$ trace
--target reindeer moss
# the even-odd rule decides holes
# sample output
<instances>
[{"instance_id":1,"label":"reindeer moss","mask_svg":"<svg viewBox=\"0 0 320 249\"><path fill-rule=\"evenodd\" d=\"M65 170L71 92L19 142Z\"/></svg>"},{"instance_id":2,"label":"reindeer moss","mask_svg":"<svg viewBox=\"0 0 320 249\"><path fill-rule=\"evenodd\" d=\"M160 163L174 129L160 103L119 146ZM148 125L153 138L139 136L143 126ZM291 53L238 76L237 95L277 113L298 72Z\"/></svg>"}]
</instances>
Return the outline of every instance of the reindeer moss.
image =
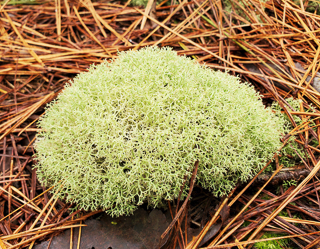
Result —
<instances>
[{"instance_id":1,"label":"reindeer moss","mask_svg":"<svg viewBox=\"0 0 320 249\"><path fill-rule=\"evenodd\" d=\"M151 207L156 207L164 200L171 200L177 197L186 175L189 179L196 160L200 161L197 182L217 196L225 195L240 181L249 180L271 158L281 144L279 140L284 130L284 120L273 114L271 110L265 108L259 96L248 83L240 83L239 79L222 72L215 72L198 64L189 58L179 56L169 48L147 48L137 51L121 52L116 60L92 66L88 72L79 74L48 107L39 124L43 131L39 133L36 142L37 173L41 182L46 185L53 185L61 181L65 182L59 194L68 201L76 203L78 208L89 210L103 209L114 217L131 213L146 200ZM189 187L185 187L181 198L186 196Z\"/></svg>"}]
</instances>

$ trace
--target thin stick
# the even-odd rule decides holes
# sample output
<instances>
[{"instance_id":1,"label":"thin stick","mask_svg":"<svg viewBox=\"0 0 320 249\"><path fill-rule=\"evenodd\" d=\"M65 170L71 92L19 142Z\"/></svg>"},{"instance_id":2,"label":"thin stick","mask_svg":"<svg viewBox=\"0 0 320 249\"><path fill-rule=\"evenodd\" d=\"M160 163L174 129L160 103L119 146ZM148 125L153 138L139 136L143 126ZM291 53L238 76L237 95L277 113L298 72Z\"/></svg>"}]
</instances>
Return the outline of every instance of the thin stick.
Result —
<instances>
[{"instance_id":1,"label":"thin stick","mask_svg":"<svg viewBox=\"0 0 320 249\"><path fill-rule=\"evenodd\" d=\"M81 227L82 229L81 225L79 228L78 241L77 245L77 249L80 249L81 237ZM80 226L82 223L82 219L80 222Z\"/></svg>"}]
</instances>

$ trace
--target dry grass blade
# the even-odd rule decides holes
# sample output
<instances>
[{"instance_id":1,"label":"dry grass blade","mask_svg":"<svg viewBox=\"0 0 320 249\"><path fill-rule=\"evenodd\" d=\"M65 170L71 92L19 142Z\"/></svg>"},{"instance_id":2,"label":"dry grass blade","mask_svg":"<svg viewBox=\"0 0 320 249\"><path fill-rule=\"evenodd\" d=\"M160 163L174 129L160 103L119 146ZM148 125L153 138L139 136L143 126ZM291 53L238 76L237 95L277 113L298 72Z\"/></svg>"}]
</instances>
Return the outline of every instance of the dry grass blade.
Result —
<instances>
[{"instance_id":1,"label":"dry grass blade","mask_svg":"<svg viewBox=\"0 0 320 249\"><path fill-rule=\"evenodd\" d=\"M228 198L226 198L220 206L218 210L217 210L215 214L211 219L206 225L199 235L192 240L188 245L187 248L193 249L198 247L203 238L206 234L211 226L218 220L219 216L220 213L223 208L226 204L228 200Z\"/></svg>"},{"instance_id":2,"label":"dry grass blade","mask_svg":"<svg viewBox=\"0 0 320 249\"><path fill-rule=\"evenodd\" d=\"M221 237L227 230L238 218L251 204L258 196L261 192L268 184L278 172L282 169L283 165L277 169L268 180L259 190L252 198L241 210L232 220L232 221L227 224L221 232L209 245L210 246L218 245L224 241L224 238L223 238L219 241L218 241ZM235 197L234 199L236 199Z\"/></svg>"},{"instance_id":3,"label":"dry grass blade","mask_svg":"<svg viewBox=\"0 0 320 249\"><path fill-rule=\"evenodd\" d=\"M1 238L0 239L0 245L1 249L7 249L6 245L4 244Z\"/></svg>"},{"instance_id":4,"label":"dry grass blade","mask_svg":"<svg viewBox=\"0 0 320 249\"><path fill-rule=\"evenodd\" d=\"M195 46L217 58L228 64L232 66L234 66L234 65L224 59L220 57L203 47L189 39L182 35L176 32L163 24L159 22L155 19L149 16L148 16L144 13L138 9L136 9L138 12L144 16L146 16L151 20L159 25L163 27L174 34L178 36L189 43Z\"/></svg>"},{"instance_id":5,"label":"dry grass blade","mask_svg":"<svg viewBox=\"0 0 320 249\"><path fill-rule=\"evenodd\" d=\"M4 133L0 138L0 140L4 138L6 136L17 127L19 126L27 119L40 107L47 103L53 98L54 94L55 93L50 93L41 100L33 105L26 109L25 113L22 113L18 116L13 119L12 119L1 125L1 128L0 133ZM10 130L6 128L10 127L11 126Z\"/></svg>"},{"instance_id":6,"label":"dry grass blade","mask_svg":"<svg viewBox=\"0 0 320 249\"><path fill-rule=\"evenodd\" d=\"M282 211L294 198L301 190L315 175L320 169L320 160L315 166L307 177L298 185L296 189L290 193L290 194L280 205L271 215L267 217L267 219L263 221L263 222L252 234L247 241L248 242L250 242L264 227Z\"/></svg>"},{"instance_id":7,"label":"dry grass blade","mask_svg":"<svg viewBox=\"0 0 320 249\"><path fill-rule=\"evenodd\" d=\"M204 247L201 249L207 249L224 248L229 248L235 246L245 246L248 244L252 244L260 242L269 241L271 241L277 239L277 240L291 238L298 238L303 236L310 235L319 234L320 232L320 231L318 231L316 232L310 233L297 235L285 236L275 238L271 238L263 239L253 240L249 242L240 242L232 243L221 245L219 245L211 247Z\"/></svg>"},{"instance_id":8,"label":"dry grass blade","mask_svg":"<svg viewBox=\"0 0 320 249\"><path fill-rule=\"evenodd\" d=\"M140 29L143 30L147 20L147 14L148 16L150 12L155 0L148 0L145 10L145 15L142 20Z\"/></svg>"},{"instance_id":9,"label":"dry grass blade","mask_svg":"<svg viewBox=\"0 0 320 249\"><path fill-rule=\"evenodd\" d=\"M81 237L81 225L79 228L78 240L77 245L77 249L81 248L80 247ZM80 226L82 223L82 221L80 221Z\"/></svg>"},{"instance_id":10,"label":"dry grass blade","mask_svg":"<svg viewBox=\"0 0 320 249\"><path fill-rule=\"evenodd\" d=\"M10 23L12 27L21 40L25 47L29 48L30 47L29 45L24 39L18 30L15 25L12 21L9 15L8 15L6 11L3 11L3 12L5 15L7 19ZM36 60L38 62L44 66L44 65L41 60L33 50L29 49L29 52Z\"/></svg>"},{"instance_id":11,"label":"dry grass blade","mask_svg":"<svg viewBox=\"0 0 320 249\"><path fill-rule=\"evenodd\" d=\"M195 183L197 172L199 164L199 161L196 161L192 176L190 180L190 189L188 195L186 199L182 205L180 209L169 226L168 227L163 233L161 236L161 239L165 239L164 238L172 228L173 226L177 221L181 215L185 208L187 204L189 199L191 196L192 190Z\"/></svg>"},{"instance_id":12,"label":"dry grass blade","mask_svg":"<svg viewBox=\"0 0 320 249\"><path fill-rule=\"evenodd\" d=\"M102 48L104 50L111 56L111 54L109 52L94 35L85 24L81 18L78 12L76 7L74 5L73 7L74 11L76 14L76 15L81 23L82 25L88 33L93 40L95 40Z\"/></svg>"}]
</instances>

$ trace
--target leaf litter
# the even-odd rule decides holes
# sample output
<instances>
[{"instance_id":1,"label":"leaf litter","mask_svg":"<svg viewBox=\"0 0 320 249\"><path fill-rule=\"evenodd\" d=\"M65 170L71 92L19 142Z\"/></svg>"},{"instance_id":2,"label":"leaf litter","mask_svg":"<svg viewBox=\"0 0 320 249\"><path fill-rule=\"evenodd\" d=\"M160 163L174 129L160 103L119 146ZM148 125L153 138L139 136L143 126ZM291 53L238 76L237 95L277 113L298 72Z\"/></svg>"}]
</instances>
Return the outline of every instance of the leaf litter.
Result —
<instances>
[{"instance_id":1,"label":"leaf litter","mask_svg":"<svg viewBox=\"0 0 320 249\"><path fill-rule=\"evenodd\" d=\"M224 9L225 2L213 0L165 1L155 4L150 0L145 8L130 5L130 1L123 1L57 0L47 2L35 1L2 1L0 9L0 142L2 150L0 165L0 248L32 248L34 244L44 240L51 240L63 231L69 229L80 234L85 220L103 211L87 212L70 209L73 205L59 200L53 192L39 185L33 165L33 143L37 131L36 122L43 113L45 105L56 97L68 81L94 63L100 63L104 60L116 58L118 51L135 50L145 46L170 46L181 55L185 54L215 70L226 71L252 83L260 93L266 105L277 102L292 123L293 130L283 140L283 147L292 136L304 155L301 163L289 168L282 167L275 154L276 170L268 174L261 171L251 182L239 184L226 198L216 199L196 185L186 199L167 204L173 220L160 238L159 248L250 248L259 241L288 238L292 248L309 248L318 247L320 242L319 193L320 185L318 175L320 164L318 159L320 150L319 92L320 18L317 7L310 12L310 2L273 0L265 2L254 0L234 1L229 12ZM287 100L290 96L300 100L299 111L293 109ZM77 240L71 239L69 245L80 248L82 234ZM278 233L283 237L261 238L268 232ZM285 189L281 181L297 180L294 184ZM272 163L268 161L266 168Z\"/></svg>"}]
</instances>

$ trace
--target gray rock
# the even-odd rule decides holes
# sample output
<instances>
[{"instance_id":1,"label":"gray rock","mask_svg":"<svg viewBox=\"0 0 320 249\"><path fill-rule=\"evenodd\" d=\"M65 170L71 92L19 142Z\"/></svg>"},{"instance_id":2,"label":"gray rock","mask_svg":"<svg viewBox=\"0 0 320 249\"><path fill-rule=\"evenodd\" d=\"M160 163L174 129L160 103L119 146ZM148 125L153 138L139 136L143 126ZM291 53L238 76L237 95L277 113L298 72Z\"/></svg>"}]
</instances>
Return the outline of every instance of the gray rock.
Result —
<instances>
[{"instance_id":1,"label":"gray rock","mask_svg":"<svg viewBox=\"0 0 320 249\"><path fill-rule=\"evenodd\" d=\"M132 216L125 216L117 218L113 218L105 213L98 219L90 219L85 221L86 227L82 227L80 249L106 249L110 248L115 249L148 249L157 248L161 234L165 231L169 224L170 220L168 221L164 213L158 209L154 209L150 214L142 208L138 208ZM50 248L51 249L69 248L70 244L70 229L53 238ZM78 229L74 229L73 242L73 248L76 249L79 231ZM48 245L48 241L47 241L33 247L36 249L46 249Z\"/></svg>"}]
</instances>

